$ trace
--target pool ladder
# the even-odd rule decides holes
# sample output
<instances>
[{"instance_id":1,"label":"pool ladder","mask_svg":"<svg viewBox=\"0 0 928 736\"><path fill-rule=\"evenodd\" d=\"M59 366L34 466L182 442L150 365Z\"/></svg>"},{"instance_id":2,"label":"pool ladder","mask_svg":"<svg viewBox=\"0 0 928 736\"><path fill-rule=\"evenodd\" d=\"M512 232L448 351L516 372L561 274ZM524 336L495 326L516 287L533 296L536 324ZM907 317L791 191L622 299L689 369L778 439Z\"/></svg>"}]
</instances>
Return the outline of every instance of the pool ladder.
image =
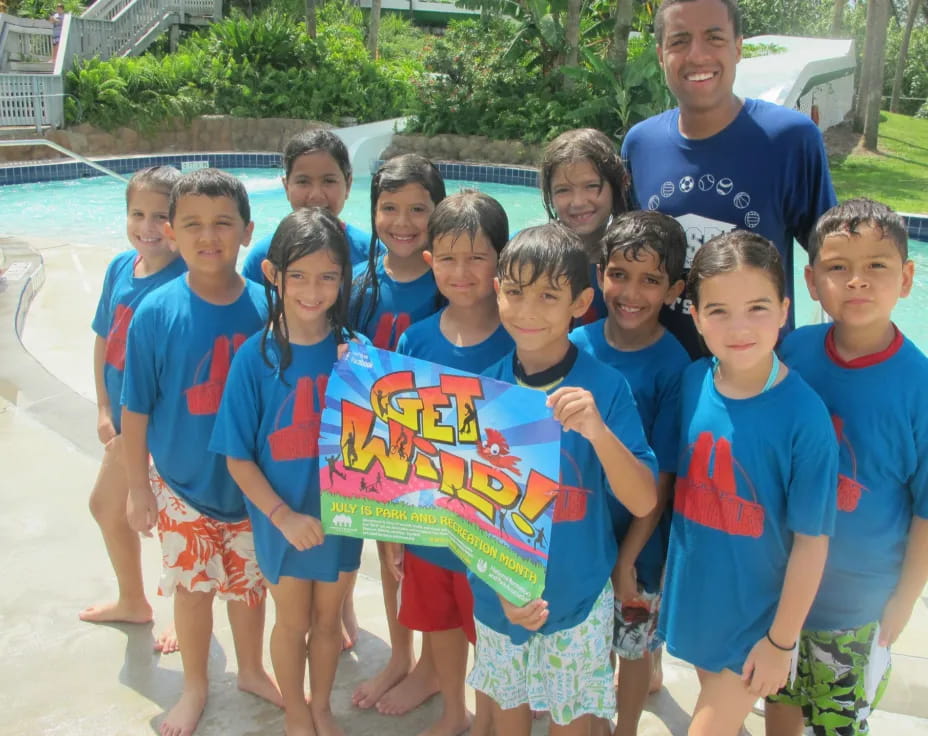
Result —
<instances>
[{"instance_id":1,"label":"pool ladder","mask_svg":"<svg viewBox=\"0 0 928 736\"><path fill-rule=\"evenodd\" d=\"M0 140L0 147L20 146L47 146L107 175L126 183L127 179L110 169L62 146L52 141L45 139L39 138L37 139L20 139Z\"/></svg>"}]
</instances>

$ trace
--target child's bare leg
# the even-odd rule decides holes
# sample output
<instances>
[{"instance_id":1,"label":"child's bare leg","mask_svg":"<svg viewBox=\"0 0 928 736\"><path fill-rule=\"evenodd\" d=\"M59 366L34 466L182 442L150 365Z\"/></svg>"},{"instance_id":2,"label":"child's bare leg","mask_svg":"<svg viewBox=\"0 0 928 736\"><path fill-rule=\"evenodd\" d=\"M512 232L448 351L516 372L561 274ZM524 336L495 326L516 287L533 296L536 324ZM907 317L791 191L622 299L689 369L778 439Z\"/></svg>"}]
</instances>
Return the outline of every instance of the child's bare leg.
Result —
<instances>
[{"instance_id":1,"label":"child's bare leg","mask_svg":"<svg viewBox=\"0 0 928 736\"><path fill-rule=\"evenodd\" d=\"M310 627L313 585L311 581L282 576L276 585L268 586L275 603L276 618L270 638L270 652L275 675L281 692L285 713L285 733L289 736L315 736L311 712L305 698L304 688L307 668L306 638Z\"/></svg>"},{"instance_id":2,"label":"child's bare leg","mask_svg":"<svg viewBox=\"0 0 928 736\"><path fill-rule=\"evenodd\" d=\"M646 651L640 659L619 658L619 676L617 692L618 720L613 736L636 736L638 725L649 690L651 670L650 654Z\"/></svg>"},{"instance_id":3,"label":"child's bare leg","mask_svg":"<svg viewBox=\"0 0 928 736\"><path fill-rule=\"evenodd\" d=\"M278 687L265 670L263 664L263 637L265 614L265 600L254 606L250 606L243 602L229 600L227 604L227 611L235 649L238 669L237 684L240 690L254 694L282 708L283 702Z\"/></svg>"},{"instance_id":4,"label":"child's bare leg","mask_svg":"<svg viewBox=\"0 0 928 736\"><path fill-rule=\"evenodd\" d=\"M802 736L804 729L804 720L802 709L798 706L786 703L777 703L766 701L764 710L766 731L766 736Z\"/></svg>"},{"instance_id":5,"label":"child's bare leg","mask_svg":"<svg viewBox=\"0 0 928 736\"><path fill-rule=\"evenodd\" d=\"M494 701L488 698L492 705L492 721L494 733L509 736L530 736L533 717L528 704L521 705L515 708L504 710Z\"/></svg>"},{"instance_id":6,"label":"child's bare leg","mask_svg":"<svg viewBox=\"0 0 928 736\"><path fill-rule=\"evenodd\" d=\"M549 736L590 736L594 719L592 715L587 714L576 718L567 725L559 725L552 722L549 727Z\"/></svg>"},{"instance_id":7,"label":"child's bare leg","mask_svg":"<svg viewBox=\"0 0 928 736\"><path fill-rule=\"evenodd\" d=\"M493 702L491 698L481 691L475 690L475 712L470 731L470 736L490 736L494 733L492 719L493 715Z\"/></svg>"},{"instance_id":8,"label":"child's bare leg","mask_svg":"<svg viewBox=\"0 0 928 736\"><path fill-rule=\"evenodd\" d=\"M357 640L359 632L359 626L355 610L353 597L357 575L357 571L343 574L350 576L346 593L341 608L341 614L343 645L343 649L348 649L352 648Z\"/></svg>"},{"instance_id":9,"label":"child's bare leg","mask_svg":"<svg viewBox=\"0 0 928 736\"><path fill-rule=\"evenodd\" d=\"M309 656L311 699L310 706L317 734L321 736L346 736L344 732L335 720L331 708L331 697L339 656L342 649L341 633L342 619L342 602L354 578L354 573L341 573L336 583L314 582L313 589L312 624L309 642Z\"/></svg>"},{"instance_id":10,"label":"child's bare leg","mask_svg":"<svg viewBox=\"0 0 928 736\"><path fill-rule=\"evenodd\" d=\"M420 734L420 736L457 736L467 731L470 726L472 718L466 707L465 698L465 680L467 663L468 643L465 632L460 628L441 631L423 633L423 653L425 653L426 645L430 645L431 657L443 700L443 710L440 719Z\"/></svg>"},{"instance_id":11,"label":"child's bare leg","mask_svg":"<svg viewBox=\"0 0 928 736\"><path fill-rule=\"evenodd\" d=\"M663 683L662 660L663 645L649 652L651 661L651 669L649 689L649 694L653 694L659 691L662 687Z\"/></svg>"},{"instance_id":12,"label":"child's bare leg","mask_svg":"<svg viewBox=\"0 0 928 736\"><path fill-rule=\"evenodd\" d=\"M210 593L191 592L179 587L174 590L174 614L177 637L180 644L183 670L183 690L180 700L167 714L159 729L162 736L190 736L194 731L205 706L208 689L207 668L209 647L213 624L212 607L214 595Z\"/></svg>"},{"instance_id":13,"label":"child's bare leg","mask_svg":"<svg viewBox=\"0 0 928 736\"><path fill-rule=\"evenodd\" d=\"M738 736L745 719L750 712L756 697L747 688L739 675L726 669L719 673L709 672L697 669L701 684L701 689L687 736Z\"/></svg>"},{"instance_id":14,"label":"child's bare leg","mask_svg":"<svg viewBox=\"0 0 928 736\"><path fill-rule=\"evenodd\" d=\"M398 622L398 583L390 572L385 562L383 542L377 543L385 608L391 647L391 656L383 670L357 687L352 697L353 704L362 708L370 708L377 704L384 694L411 672L414 663L413 642L413 633Z\"/></svg>"},{"instance_id":15,"label":"child's bare leg","mask_svg":"<svg viewBox=\"0 0 928 736\"><path fill-rule=\"evenodd\" d=\"M396 685L384 694L382 698L377 702L377 709L381 714L390 715L402 715L414 709L440 690L432 650L432 641L424 636L422 647L419 658L411 672Z\"/></svg>"},{"instance_id":16,"label":"child's bare leg","mask_svg":"<svg viewBox=\"0 0 928 736\"><path fill-rule=\"evenodd\" d=\"M89 501L90 511L100 528L107 551L117 579L118 597L116 601L92 605L79 612L79 619L88 622L106 622L149 623L152 619L152 610L144 591L141 564L139 535L130 529L126 515L126 504L128 492L125 468L122 461L122 446L118 435L106 446L102 462Z\"/></svg>"}]
</instances>

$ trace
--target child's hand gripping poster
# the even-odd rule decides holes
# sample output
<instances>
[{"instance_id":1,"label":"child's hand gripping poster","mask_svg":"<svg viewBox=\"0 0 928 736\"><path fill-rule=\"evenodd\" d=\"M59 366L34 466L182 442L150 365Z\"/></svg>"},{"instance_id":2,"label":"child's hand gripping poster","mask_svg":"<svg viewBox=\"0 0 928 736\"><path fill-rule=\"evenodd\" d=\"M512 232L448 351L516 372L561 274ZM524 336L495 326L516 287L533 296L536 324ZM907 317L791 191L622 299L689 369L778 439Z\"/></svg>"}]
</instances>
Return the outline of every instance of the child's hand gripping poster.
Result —
<instances>
[{"instance_id":1,"label":"child's hand gripping poster","mask_svg":"<svg viewBox=\"0 0 928 736\"><path fill-rule=\"evenodd\" d=\"M519 605L536 598L543 592L554 505L558 490L561 429L546 406L544 393L351 342L347 356L336 364L328 384L319 440L322 522L326 533L411 544L448 547L472 571L505 598Z\"/></svg>"}]
</instances>

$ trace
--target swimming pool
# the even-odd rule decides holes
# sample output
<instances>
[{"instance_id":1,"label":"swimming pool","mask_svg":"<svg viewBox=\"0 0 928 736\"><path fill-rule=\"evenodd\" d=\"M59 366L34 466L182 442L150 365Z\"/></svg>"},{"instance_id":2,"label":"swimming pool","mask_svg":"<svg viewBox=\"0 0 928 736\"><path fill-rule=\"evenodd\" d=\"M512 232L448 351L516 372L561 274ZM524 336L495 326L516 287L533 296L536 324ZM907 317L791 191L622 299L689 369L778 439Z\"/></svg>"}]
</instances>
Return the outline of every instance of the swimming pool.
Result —
<instances>
[{"instance_id":1,"label":"swimming pool","mask_svg":"<svg viewBox=\"0 0 928 736\"><path fill-rule=\"evenodd\" d=\"M40 237L121 250L126 247L124 184L110 177L94 177L82 179L0 186L0 204L4 217L0 224L0 232L21 237ZM244 182L249 193L257 240L273 232L280 220L290 211L277 169L228 169ZM452 193L464 187L475 187L498 199L507 211L511 232L547 221L539 189L525 186L446 179L447 192ZM916 263L915 287L910 298L901 301L896 311L897 325L923 350L928 352L928 321L923 318L928 309L928 244L910 239L910 256ZM341 215L343 219L365 230L370 230L370 175L356 177L349 198ZM802 273L806 258L800 253L794 276L796 287L796 322L801 325L819 321L817 305L809 298Z\"/></svg>"}]
</instances>

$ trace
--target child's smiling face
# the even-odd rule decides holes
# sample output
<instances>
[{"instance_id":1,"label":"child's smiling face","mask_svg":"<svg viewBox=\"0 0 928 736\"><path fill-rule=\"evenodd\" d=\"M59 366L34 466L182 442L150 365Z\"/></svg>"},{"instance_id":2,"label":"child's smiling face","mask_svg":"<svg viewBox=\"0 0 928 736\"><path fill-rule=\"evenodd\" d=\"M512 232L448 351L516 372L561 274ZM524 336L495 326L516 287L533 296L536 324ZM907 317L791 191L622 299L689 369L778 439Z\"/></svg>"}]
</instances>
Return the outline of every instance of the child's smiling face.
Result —
<instances>
[{"instance_id":1,"label":"child's smiling face","mask_svg":"<svg viewBox=\"0 0 928 736\"><path fill-rule=\"evenodd\" d=\"M486 235L479 230L473 238L466 232L454 232L444 233L434 238L426 257L432 268L438 289L453 306L460 307L470 307L494 297L494 281L497 263L497 254Z\"/></svg>"},{"instance_id":2,"label":"child's smiling face","mask_svg":"<svg viewBox=\"0 0 928 736\"><path fill-rule=\"evenodd\" d=\"M392 256L403 259L422 252L427 244L428 236L428 220L435 206L427 190L420 183L409 183L393 191L385 190L381 191L378 197L375 211L375 228L377 236L384 244Z\"/></svg>"},{"instance_id":3,"label":"child's smiling face","mask_svg":"<svg viewBox=\"0 0 928 736\"><path fill-rule=\"evenodd\" d=\"M589 159L581 159L571 163L563 164L556 167L552 174L550 187L551 191L551 200L559 220L573 231L582 237L597 233L604 228L612 213L613 199L612 188Z\"/></svg>"},{"instance_id":4,"label":"child's smiling face","mask_svg":"<svg viewBox=\"0 0 928 736\"><path fill-rule=\"evenodd\" d=\"M164 226L168 222L169 204L169 194L145 187L136 187L130 192L127 210L127 236L131 244L144 259L165 256L170 247L170 242L165 232Z\"/></svg>"}]
</instances>

